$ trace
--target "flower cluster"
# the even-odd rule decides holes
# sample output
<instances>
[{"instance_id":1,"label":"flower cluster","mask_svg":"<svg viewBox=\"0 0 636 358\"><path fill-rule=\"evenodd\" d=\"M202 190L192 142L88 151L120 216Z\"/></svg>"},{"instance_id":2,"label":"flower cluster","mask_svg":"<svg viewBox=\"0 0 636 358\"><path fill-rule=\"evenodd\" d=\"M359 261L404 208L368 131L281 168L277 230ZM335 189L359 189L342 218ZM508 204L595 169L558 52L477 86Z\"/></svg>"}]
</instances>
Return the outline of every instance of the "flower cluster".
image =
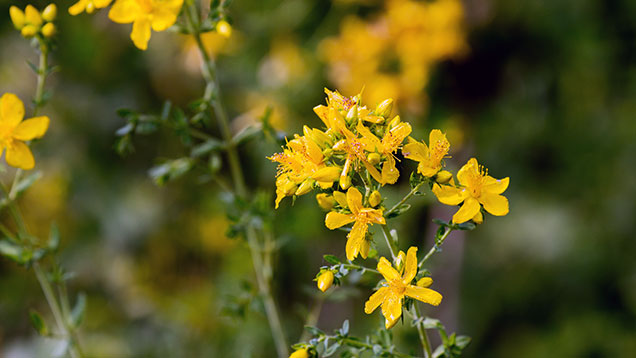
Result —
<instances>
[{"instance_id":1,"label":"flower cluster","mask_svg":"<svg viewBox=\"0 0 636 358\"><path fill-rule=\"evenodd\" d=\"M42 36L46 38L52 37L56 33L56 28L53 22L57 15L57 9L56 5L52 3L47 6L41 13L34 7L31 5L27 5L23 11L15 6L10 6L10 17L15 28L20 31L23 37L28 38L36 36Z\"/></svg>"},{"instance_id":2,"label":"flower cluster","mask_svg":"<svg viewBox=\"0 0 636 358\"><path fill-rule=\"evenodd\" d=\"M400 173L396 164L398 154L417 163L417 168L412 177L416 183L413 192L426 182L440 202L449 205L461 205L448 227L472 220L476 225L483 221L482 209L498 217L508 213L508 201L502 194L508 186L509 178L499 180L489 176L486 170L473 158L458 171L456 183L452 173L443 169L451 146L445 135L438 128L430 131L428 143L411 138L411 125L392 115L393 99L385 99L372 110L363 105L360 94L348 98L338 92L325 89L327 104L314 107L314 111L324 124L324 129L304 127L303 133L288 141L283 151L268 158L278 164L276 183L276 208L286 196L300 196L318 189L316 199L320 207L327 211L324 224L331 230L351 225L345 247L346 258L350 263L359 256L368 259L372 243L369 226L375 224L383 226L383 230L395 209L386 210L380 190L386 185L396 183ZM395 256L388 238L395 267L386 258L381 257L376 268L386 282L369 298L364 311L369 314L381 305L388 329L401 317L404 297L410 297L437 306L442 298L440 294L427 288L432 282L431 278L421 276L415 281L418 270L417 247L411 247L406 255L402 252ZM322 269L316 278L318 288L324 292L335 282L339 283L341 276L337 266Z\"/></svg>"},{"instance_id":3,"label":"flower cluster","mask_svg":"<svg viewBox=\"0 0 636 358\"><path fill-rule=\"evenodd\" d=\"M357 17L345 18L338 37L328 38L321 43L320 54L329 67L330 80L346 92L353 92L365 86L365 99L372 103L391 96L402 106L416 113L421 111L423 90L428 82L430 68L436 63L465 52L466 47L462 25L463 15L461 0L414 1L410 0L386 0L384 12L369 22Z\"/></svg>"}]
</instances>

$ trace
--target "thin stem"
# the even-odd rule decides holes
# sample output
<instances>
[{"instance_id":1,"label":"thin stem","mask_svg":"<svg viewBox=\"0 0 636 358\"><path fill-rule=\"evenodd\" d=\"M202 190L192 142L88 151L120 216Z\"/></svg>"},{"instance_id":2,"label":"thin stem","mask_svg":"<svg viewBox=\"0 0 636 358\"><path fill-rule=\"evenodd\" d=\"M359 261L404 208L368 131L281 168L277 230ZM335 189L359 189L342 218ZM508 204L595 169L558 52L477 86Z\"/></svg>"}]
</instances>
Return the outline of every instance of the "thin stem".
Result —
<instances>
[{"instance_id":1,"label":"thin stem","mask_svg":"<svg viewBox=\"0 0 636 358\"><path fill-rule=\"evenodd\" d=\"M426 261L436 252L440 249L439 248L443 243L448 236L453 230L453 229L447 227L443 235L437 240L428 252L419 263L417 266L421 268Z\"/></svg>"},{"instance_id":2,"label":"thin stem","mask_svg":"<svg viewBox=\"0 0 636 358\"><path fill-rule=\"evenodd\" d=\"M47 45L45 44L43 40L39 39L39 47L40 51L39 64L37 76L37 80L36 91L34 101L34 106L33 117L37 116L39 110L43 104L44 88L46 78L48 74L48 54L49 50Z\"/></svg>"},{"instance_id":3,"label":"thin stem","mask_svg":"<svg viewBox=\"0 0 636 358\"><path fill-rule=\"evenodd\" d=\"M216 66L214 60L209 56L201 39L198 8L194 5L190 5L183 10L191 33L197 45L202 61L202 73L206 83L206 89L204 97L204 101L211 104L220 128L222 136L227 145L226 151L236 194L240 197L245 198L247 194L245 182L236 146L233 141L228 118L220 100L220 90L216 76ZM283 358L288 356L289 352L277 309L271 293L271 289L265 273L268 269L271 273L270 260L262 257L261 248L256 231L252 225L248 225L246 229L246 236L252 259L257 283L262 297L272 334L279 357ZM270 268L265 267L266 262Z\"/></svg>"},{"instance_id":4,"label":"thin stem","mask_svg":"<svg viewBox=\"0 0 636 358\"><path fill-rule=\"evenodd\" d=\"M352 264L341 264L341 266L346 268L359 270L371 272L379 275L380 273L378 270L369 268L363 266Z\"/></svg>"},{"instance_id":5,"label":"thin stem","mask_svg":"<svg viewBox=\"0 0 636 358\"><path fill-rule=\"evenodd\" d=\"M425 329L422 322L418 322L416 326L417 326L418 333L423 349L425 353L425 357L428 358L432 357L431 345ZM421 316L418 304L415 301L414 306L415 313L413 317L417 321Z\"/></svg>"},{"instance_id":6,"label":"thin stem","mask_svg":"<svg viewBox=\"0 0 636 358\"><path fill-rule=\"evenodd\" d=\"M395 261L397 257L395 253L398 249L396 244L393 240L389 229L387 225L380 225L382 229L386 242L391 254L393 261Z\"/></svg>"},{"instance_id":7,"label":"thin stem","mask_svg":"<svg viewBox=\"0 0 636 358\"><path fill-rule=\"evenodd\" d=\"M391 208L391 209L384 213L384 216L387 217L394 212L414 195L425 182L423 182L425 181L421 182L413 188L412 189L406 196Z\"/></svg>"}]
</instances>

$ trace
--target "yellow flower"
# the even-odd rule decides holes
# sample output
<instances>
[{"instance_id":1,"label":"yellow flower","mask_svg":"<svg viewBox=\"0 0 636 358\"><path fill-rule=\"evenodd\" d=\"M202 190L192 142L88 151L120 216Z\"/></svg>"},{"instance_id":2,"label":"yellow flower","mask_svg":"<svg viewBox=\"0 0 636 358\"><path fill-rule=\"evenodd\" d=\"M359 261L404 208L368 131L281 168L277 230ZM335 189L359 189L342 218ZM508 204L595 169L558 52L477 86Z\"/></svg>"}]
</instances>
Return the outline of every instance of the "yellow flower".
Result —
<instances>
[{"instance_id":1,"label":"yellow flower","mask_svg":"<svg viewBox=\"0 0 636 358\"><path fill-rule=\"evenodd\" d=\"M131 38L137 48L146 51L148 42L151 36L151 28L155 31L163 31L167 29L175 23L182 6L184 0L116 0L109 13L109 18L116 23L133 23L133 28L131 34Z\"/></svg>"},{"instance_id":2,"label":"yellow flower","mask_svg":"<svg viewBox=\"0 0 636 358\"><path fill-rule=\"evenodd\" d=\"M45 7L45 8L42 12L42 19L47 22L51 22L54 21L57 15L57 6L53 3Z\"/></svg>"},{"instance_id":3,"label":"yellow flower","mask_svg":"<svg viewBox=\"0 0 636 358\"><path fill-rule=\"evenodd\" d=\"M113 0L80 0L68 9L69 14L74 16L79 14L85 11L89 14L91 14L96 10L94 9L99 9L107 7Z\"/></svg>"},{"instance_id":4,"label":"yellow flower","mask_svg":"<svg viewBox=\"0 0 636 358\"><path fill-rule=\"evenodd\" d=\"M25 25L25 21L26 21L24 12L17 7L15 6L11 6L9 10L10 12L10 17L16 29L21 30Z\"/></svg>"},{"instance_id":5,"label":"yellow flower","mask_svg":"<svg viewBox=\"0 0 636 358\"><path fill-rule=\"evenodd\" d=\"M332 286L334 279L334 275L332 271L328 270L327 270L318 277L317 283L317 287L323 292L324 292Z\"/></svg>"},{"instance_id":6,"label":"yellow flower","mask_svg":"<svg viewBox=\"0 0 636 358\"><path fill-rule=\"evenodd\" d=\"M223 37L228 38L231 36L232 32L232 28L230 24L226 21L222 20L217 23L217 24L215 28L217 32L223 36Z\"/></svg>"},{"instance_id":7,"label":"yellow flower","mask_svg":"<svg viewBox=\"0 0 636 358\"><path fill-rule=\"evenodd\" d=\"M297 136L294 140L287 142L287 148L281 153L277 153L267 159L279 163L276 183L277 189L276 208L278 208L280 202L285 196L298 195L302 195L310 191L316 182L323 189L331 187L338 178L341 171L340 167L327 166L324 162L324 157L320 148L315 142L305 136Z\"/></svg>"},{"instance_id":8,"label":"yellow flower","mask_svg":"<svg viewBox=\"0 0 636 358\"><path fill-rule=\"evenodd\" d=\"M386 281L381 288L372 295L365 304L365 313L370 314L381 305L382 313L386 319L385 325L388 330L395 325L401 316L402 312L402 302L405 296L410 297L435 306L439 305L442 299L442 295L435 291L427 288L410 284L417 274L418 263L416 254L417 252L417 247L410 247L406 256L406 261L402 270L399 271L392 267L390 263L385 257L381 257L376 269L384 276Z\"/></svg>"},{"instance_id":9,"label":"yellow flower","mask_svg":"<svg viewBox=\"0 0 636 358\"><path fill-rule=\"evenodd\" d=\"M310 358L310 356L307 349L303 348L304 349L299 349L292 353L289 357L290 358Z\"/></svg>"},{"instance_id":10,"label":"yellow flower","mask_svg":"<svg viewBox=\"0 0 636 358\"><path fill-rule=\"evenodd\" d=\"M397 180L399 176L399 172L396 167L396 162L393 154L412 131L411 126L405 122L401 122L386 132L381 141L366 127L359 122L357 128L358 132L362 137L361 141L369 151L379 153L387 158L382 167L382 172L380 173L370 163L364 162L365 166L372 176L381 184L394 184Z\"/></svg>"},{"instance_id":11,"label":"yellow flower","mask_svg":"<svg viewBox=\"0 0 636 358\"><path fill-rule=\"evenodd\" d=\"M34 159L30 149L24 142L30 140L43 136L47 130L49 123L49 118L45 116L31 118L23 121L25 111L23 103L16 95L9 93L5 93L0 99L0 155L6 148L6 160L9 165L26 170L31 170L34 166Z\"/></svg>"},{"instance_id":12,"label":"yellow flower","mask_svg":"<svg viewBox=\"0 0 636 358\"><path fill-rule=\"evenodd\" d=\"M362 206L362 195L355 187L351 187L347 192L346 197L347 205L351 213L347 214L332 211L327 214L325 219L325 223L328 228L332 230L354 222L352 229L347 236L348 238L346 245L346 255L348 260L354 260L359 254L366 259L368 254L369 244L365 237L368 229L369 225L375 223L384 225L386 222L381 209L366 208Z\"/></svg>"},{"instance_id":13,"label":"yellow flower","mask_svg":"<svg viewBox=\"0 0 636 358\"><path fill-rule=\"evenodd\" d=\"M404 146L402 150L404 157L419 162L418 167L418 172L426 177L431 177L441 170L443 158L447 155L450 147L450 144L443 133L437 129L433 129L429 135L429 146L422 142L412 141Z\"/></svg>"},{"instance_id":14,"label":"yellow flower","mask_svg":"<svg viewBox=\"0 0 636 358\"><path fill-rule=\"evenodd\" d=\"M445 185L434 184L432 190L440 202L447 205L457 205L464 202L459 211L453 215L453 222L459 224L472 219L479 224L483 219L480 210L480 204L483 205L484 209L491 214L497 216L503 216L509 213L509 206L507 198L501 195L507 188L509 184L509 178L500 179L496 179L488 175L487 170L480 166L475 158L471 158L458 172L457 177L460 187Z\"/></svg>"}]
</instances>

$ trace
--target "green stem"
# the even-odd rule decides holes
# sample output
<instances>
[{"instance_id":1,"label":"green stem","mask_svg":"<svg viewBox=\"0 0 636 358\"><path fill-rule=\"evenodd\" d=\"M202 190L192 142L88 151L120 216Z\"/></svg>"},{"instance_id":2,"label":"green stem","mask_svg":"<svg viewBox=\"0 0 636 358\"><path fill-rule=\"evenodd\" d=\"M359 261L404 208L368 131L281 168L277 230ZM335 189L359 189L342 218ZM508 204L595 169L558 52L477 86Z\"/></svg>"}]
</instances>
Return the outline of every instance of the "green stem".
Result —
<instances>
[{"instance_id":1,"label":"green stem","mask_svg":"<svg viewBox=\"0 0 636 358\"><path fill-rule=\"evenodd\" d=\"M43 40L39 39L39 47L40 51L39 64L37 76L37 80L36 91L34 101L34 106L33 117L37 116L38 113L43 104L44 88L45 83L48 72L48 54L49 50L47 45L45 44Z\"/></svg>"},{"instance_id":2,"label":"green stem","mask_svg":"<svg viewBox=\"0 0 636 358\"><path fill-rule=\"evenodd\" d=\"M398 249L397 244L392 238L390 231L387 225L380 225L382 229L386 242L391 254L393 261L395 261L397 257L395 253Z\"/></svg>"},{"instance_id":3,"label":"green stem","mask_svg":"<svg viewBox=\"0 0 636 358\"><path fill-rule=\"evenodd\" d=\"M391 209L384 213L384 216L387 217L394 212L414 195L425 182L423 182L425 181L421 182L413 188L412 189L406 196L391 208Z\"/></svg>"},{"instance_id":4,"label":"green stem","mask_svg":"<svg viewBox=\"0 0 636 358\"><path fill-rule=\"evenodd\" d=\"M368 268L363 266L352 264L341 264L341 266L346 268L359 270L372 272L373 273L380 274L380 272L374 269Z\"/></svg>"},{"instance_id":5,"label":"green stem","mask_svg":"<svg viewBox=\"0 0 636 358\"><path fill-rule=\"evenodd\" d=\"M190 31L194 38L203 61L202 68L203 76L206 82L206 89L204 99L206 103L211 103L216 118L219 124L222 136L227 145L226 151L236 193L240 198L245 198L247 194L245 182L236 146L233 141L228 118L220 100L220 90L216 76L216 66L214 60L209 56L201 39L198 9L194 5L185 7L184 12ZM263 257L256 231L252 225L247 225L246 236L252 259L259 291L262 297L272 334L279 357L283 358L288 356L289 352L276 305L271 293L271 288L265 275L267 271L271 272L271 266L266 268L265 263L270 263L270 259Z\"/></svg>"},{"instance_id":6,"label":"green stem","mask_svg":"<svg viewBox=\"0 0 636 358\"><path fill-rule=\"evenodd\" d=\"M431 358L432 354L431 345L425 329L424 329L422 321L416 324L418 333L426 358ZM415 302L414 306L415 313L412 319L417 320L422 317L417 302Z\"/></svg>"},{"instance_id":7,"label":"green stem","mask_svg":"<svg viewBox=\"0 0 636 358\"><path fill-rule=\"evenodd\" d=\"M444 233L437 242L434 243L434 244L428 252L419 263L418 266L420 269L426 261L436 252L437 252L448 236L453 230L453 229L447 227Z\"/></svg>"}]
</instances>

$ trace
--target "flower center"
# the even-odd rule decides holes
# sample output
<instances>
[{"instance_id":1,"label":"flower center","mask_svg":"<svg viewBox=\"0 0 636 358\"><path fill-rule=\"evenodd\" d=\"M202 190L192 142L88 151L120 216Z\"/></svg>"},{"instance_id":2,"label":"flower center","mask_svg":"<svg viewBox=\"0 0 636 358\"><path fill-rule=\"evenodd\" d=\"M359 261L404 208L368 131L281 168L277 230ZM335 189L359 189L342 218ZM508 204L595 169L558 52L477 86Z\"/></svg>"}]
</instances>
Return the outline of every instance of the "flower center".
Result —
<instances>
[{"instance_id":1,"label":"flower center","mask_svg":"<svg viewBox=\"0 0 636 358\"><path fill-rule=\"evenodd\" d=\"M468 172L466 185L466 186L470 192L471 196L478 198L481 194L483 183L484 177L488 174L486 169L482 166L474 166L474 164Z\"/></svg>"},{"instance_id":2,"label":"flower center","mask_svg":"<svg viewBox=\"0 0 636 358\"><path fill-rule=\"evenodd\" d=\"M441 161L448 152L450 146L450 142L438 140L434 143L430 143L430 148L429 155L432 160L437 163Z\"/></svg>"}]
</instances>

